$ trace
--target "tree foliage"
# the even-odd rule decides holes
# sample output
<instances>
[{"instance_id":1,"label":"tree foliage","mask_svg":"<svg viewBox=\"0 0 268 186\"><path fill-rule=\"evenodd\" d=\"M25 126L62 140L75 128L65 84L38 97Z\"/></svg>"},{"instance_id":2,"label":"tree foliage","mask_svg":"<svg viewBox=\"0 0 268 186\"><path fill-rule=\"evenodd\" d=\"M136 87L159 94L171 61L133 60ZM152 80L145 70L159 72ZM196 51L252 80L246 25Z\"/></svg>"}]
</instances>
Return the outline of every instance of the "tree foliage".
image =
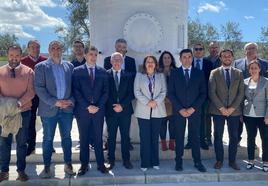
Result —
<instances>
[{"instance_id":1,"label":"tree foliage","mask_svg":"<svg viewBox=\"0 0 268 186\"><path fill-rule=\"evenodd\" d=\"M6 56L6 51L9 46L17 42L18 38L14 35L6 34L1 35L0 33L0 56Z\"/></svg>"}]
</instances>

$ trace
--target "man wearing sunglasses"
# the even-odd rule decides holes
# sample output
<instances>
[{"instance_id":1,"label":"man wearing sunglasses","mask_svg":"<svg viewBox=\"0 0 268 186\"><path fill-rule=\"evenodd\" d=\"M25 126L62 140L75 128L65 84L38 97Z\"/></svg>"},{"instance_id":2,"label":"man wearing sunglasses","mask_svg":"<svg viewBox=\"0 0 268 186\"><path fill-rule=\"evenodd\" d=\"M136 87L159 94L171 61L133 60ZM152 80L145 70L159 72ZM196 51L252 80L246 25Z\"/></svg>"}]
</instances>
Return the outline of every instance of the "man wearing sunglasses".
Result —
<instances>
[{"instance_id":1,"label":"man wearing sunglasses","mask_svg":"<svg viewBox=\"0 0 268 186\"><path fill-rule=\"evenodd\" d=\"M211 71L213 67L213 64L208 60L204 58L205 53L204 46L202 43L196 43L193 48L193 67L198 69L199 70L203 71L203 72L205 76L206 87L208 87L208 81L210 74ZM211 124L210 117L208 113L208 95L202 107L201 119L200 134L200 147L205 150L209 150L208 142L207 142L209 134L208 129ZM188 136L188 141L186 145L185 144L185 149L189 149L191 148L191 144Z\"/></svg>"}]
</instances>

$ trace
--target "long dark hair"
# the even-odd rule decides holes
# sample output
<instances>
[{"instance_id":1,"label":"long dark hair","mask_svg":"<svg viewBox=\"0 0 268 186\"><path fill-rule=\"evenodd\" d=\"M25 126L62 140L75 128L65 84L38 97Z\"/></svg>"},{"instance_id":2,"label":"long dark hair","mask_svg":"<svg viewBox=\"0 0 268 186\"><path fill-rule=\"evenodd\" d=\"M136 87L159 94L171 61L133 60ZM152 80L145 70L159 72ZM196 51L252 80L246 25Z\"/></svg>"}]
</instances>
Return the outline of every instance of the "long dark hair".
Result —
<instances>
[{"instance_id":1,"label":"long dark hair","mask_svg":"<svg viewBox=\"0 0 268 186\"><path fill-rule=\"evenodd\" d=\"M162 73L164 70L164 65L163 58L165 54L168 54L170 56L171 60L170 68L171 67L172 68L176 68L175 58L174 57L171 53L172 52L167 51L163 51L159 58L159 69Z\"/></svg>"}]
</instances>

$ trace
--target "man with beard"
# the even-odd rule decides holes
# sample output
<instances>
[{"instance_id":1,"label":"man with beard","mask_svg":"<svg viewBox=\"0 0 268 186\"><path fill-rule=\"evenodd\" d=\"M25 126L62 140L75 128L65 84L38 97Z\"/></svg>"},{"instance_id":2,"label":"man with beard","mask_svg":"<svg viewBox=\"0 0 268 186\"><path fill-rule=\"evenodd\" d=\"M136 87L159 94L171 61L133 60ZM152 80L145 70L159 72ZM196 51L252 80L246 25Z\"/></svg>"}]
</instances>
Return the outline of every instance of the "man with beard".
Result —
<instances>
[{"instance_id":1,"label":"man with beard","mask_svg":"<svg viewBox=\"0 0 268 186\"><path fill-rule=\"evenodd\" d=\"M0 68L0 95L3 97L10 97L17 98L17 105L21 111L22 122L22 126L15 137L17 143L16 150L17 160L17 164L18 180L22 181L26 181L29 179L27 174L25 173L28 132L29 122L30 124L32 100L35 94L33 86L33 82L34 74L33 70L26 66L21 64L22 50L19 45L11 45L7 51L8 63ZM1 148L0 146L1 165L0 182L8 180L9 176L9 167L11 152L11 148L13 135L9 133L8 137L4 137L0 136L0 140ZM2 127L0 131L2 134Z\"/></svg>"}]
</instances>

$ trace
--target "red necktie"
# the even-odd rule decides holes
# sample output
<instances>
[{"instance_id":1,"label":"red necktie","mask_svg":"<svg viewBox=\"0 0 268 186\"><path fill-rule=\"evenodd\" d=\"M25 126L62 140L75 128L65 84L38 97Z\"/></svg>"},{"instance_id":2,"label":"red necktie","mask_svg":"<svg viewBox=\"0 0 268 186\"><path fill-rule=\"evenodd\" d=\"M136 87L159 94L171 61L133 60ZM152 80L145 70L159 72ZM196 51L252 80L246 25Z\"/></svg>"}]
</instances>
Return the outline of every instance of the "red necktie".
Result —
<instances>
[{"instance_id":1,"label":"red necktie","mask_svg":"<svg viewBox=\"0 0 268 186\"><path fill-rule=\"evenodd\" d=\"M89 68L90 70L90 79L93 83L94 79L93 68Z\"/></svg>"}]
</instances>

